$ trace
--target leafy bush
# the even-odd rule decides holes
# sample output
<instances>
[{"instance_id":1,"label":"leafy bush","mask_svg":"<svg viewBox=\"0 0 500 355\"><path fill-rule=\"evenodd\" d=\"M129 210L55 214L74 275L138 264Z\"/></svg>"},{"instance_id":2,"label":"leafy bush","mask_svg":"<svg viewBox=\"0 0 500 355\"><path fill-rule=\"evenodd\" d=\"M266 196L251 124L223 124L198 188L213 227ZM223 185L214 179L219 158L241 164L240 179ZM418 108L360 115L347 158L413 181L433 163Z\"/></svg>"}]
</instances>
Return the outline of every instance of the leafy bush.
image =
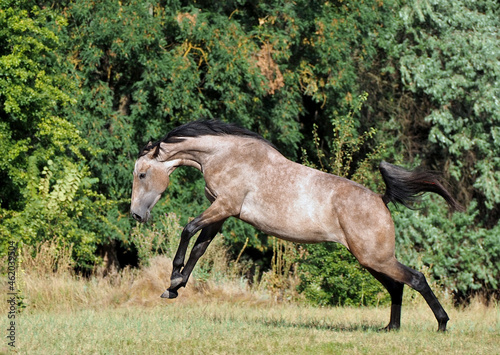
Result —
<instances>
[{"instance_id":1,"label":"leafy bush","mask_svg":"<svg viewBox=\"0 0 500 355\"><path fill-rule=\"evenodd\" d=\"M82 169L67 160L62 167L50 159L40 173L37 169L34 161L30 158L29 173L31 177L24 193L27 203L22 211L5 211L0 229L1 233L6 236L5 240L12 240L21 241L28 245L36 245L45 241L51 241L62 248L68 245L72 245L73 259L77 268L91 270L97 261L95 253L97 244L100 239L96 231L99 227L100 219L109 204L103 197L92 191L92 187L96 179L89 178L87 169Z\"/></svg>"},{"instance_id":2,"label":"leafy bush","mask_svg":"<svg viewBox=\"0 0 500 355\"><path fill-rule=\"evenodd\" d=\"M406 3L399 10L400 37L395 37L386 49L397 58L402 82L407 90L426 97L431 103L425 119L430 125L426 159L439 162L461 186L473 186L475 190L462 191L462 195L468 202L475 198L479 207L497 221L500 202L500 146L499 142L500 104L500 72L497 67L500 57L500 3L492 1L476 1L456 0L443 2L435 0L427 1L414 0Z\"/></svg>"},{"instance_id":3,"label":"leafy bush","mask_svg":"<svg viewBox=\"0 0 500 355\"><path fill-rule=\"evenodd\" d=\"M477 205L474 201L464 213L457 212L449 217L445 204L429 196L423 200L424 206L422 210L413 211L406 209L392 212L396 226L397 244L397 255L402 262L417 269L428 266L430 276L453 292L456 300L460 301L474 295L479 294L488 298L492 296L499 296L498 289L500 281L500 227L489 229L475 223L478 212Z\"/></svg>"},{"instance_id":4,"label":"leafy bush","mask_svg":"<svg viewBox=\"0 0 500 355\"><path fill-rule=\"evenodd\" d=\"M2 151L0 158L0 175L2 182L0 189L0 228L1 240L0 253L4 253L7 240L21 241L31 246L52 239L60 245L73 244L73 257L81 268L91 268L95 261L95 247L98 239L96 223L108 205L101 195L95 193L92 188L98 179L92 178L86 165L84 154L90 153L92 149L73 124L61 115L61 108L74 104L73 84L63 73L60 58L55 54L62 44L57 34L58 28L66 24L65 19L50 10L42 10L30 2L2 1L0 5L0 82L0 147Z\"/></svg>"},{"instance_id":5,"label":"leafy bush","mask_svg":"<svg viewBox=\"0 0 500 355\"><path fill-rule=\"evenodd\" d=\"M307 245L307 254L300 264L300 274L301 282L298 289L312 303L320 305L346 305L353 306L366 305L366 306L389 302L389 295L373 276L361 267L355 258L341 245L330 243Z\"/></svg>"}]
</instances>

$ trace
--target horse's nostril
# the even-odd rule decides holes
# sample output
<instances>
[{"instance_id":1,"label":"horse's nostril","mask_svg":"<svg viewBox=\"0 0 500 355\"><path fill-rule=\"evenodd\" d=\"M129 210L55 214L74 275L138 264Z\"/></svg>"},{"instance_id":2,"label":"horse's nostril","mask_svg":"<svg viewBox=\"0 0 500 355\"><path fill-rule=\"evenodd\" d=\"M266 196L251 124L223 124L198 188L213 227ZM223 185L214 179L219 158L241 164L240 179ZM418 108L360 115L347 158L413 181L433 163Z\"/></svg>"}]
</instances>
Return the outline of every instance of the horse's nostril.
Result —
<instances>
[{"instance_id":1,"label":"horse's nostril","mask_svg":"<svg viewBox=\"0 0 500 355\"><path fill-rule=\"evenodd\" d=\"M132 212L132 217L136 220L140 222L142 221L142 220L141 216L137 215L139 214L133 213Z\"/></svg>"}]
</instances>

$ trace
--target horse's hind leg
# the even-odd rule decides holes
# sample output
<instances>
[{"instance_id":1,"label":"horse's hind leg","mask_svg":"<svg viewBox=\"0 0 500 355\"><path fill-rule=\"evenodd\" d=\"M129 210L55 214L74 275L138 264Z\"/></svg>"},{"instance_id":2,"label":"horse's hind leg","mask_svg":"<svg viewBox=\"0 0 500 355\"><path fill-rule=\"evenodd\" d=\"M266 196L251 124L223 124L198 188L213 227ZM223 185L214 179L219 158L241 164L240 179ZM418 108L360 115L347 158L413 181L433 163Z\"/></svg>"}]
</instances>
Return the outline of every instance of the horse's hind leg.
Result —
<instances>
[{"instance_id":1,"label":"horse's hind leg","mask_svg":"<svg viewBox=\"0 0 500 355\"><path fill-rule=\"evenodd\" d=\"M429 286L424 275L422 273L412 269L400 263L394 258L391 262L382 266L366 266L369 268L373 269L377 272L382 274L400 283L405 283L420 293L424 298L433 312L438 322L438 331L445 331L449 317ZM397 303L395 306L397 312ZM393 320L391 314L391 322Z\"/></svg>"},{"instance_id":2,"label":"horse's hind leg","mask_svg":"<svg viewBox=\"0 0 500 355\"><path fill-rule=\"evenodd\" d=\"M422 273L412 269L398 262L399 270L404 270L403 272L407 281L403 281L416 290L423 296L426 301L433 312L438 322L438 331L445 331L449 317L429 286L425 277Z\"/></svg>"},{"instance_id":3,"label":"horse's hind leg","mask_svg":"<svg viewBox=\"0 0 500 355\"><path fill-rule=\"evenodd\" d=\"M395 281L381 273L380 273L368 268L368 271L386 288L389 293L391 297L391 308L390 323L383 329L387 330L400 329L401 312L403 293L404 284L400 282Z\"/></svg>"}]
</instances>

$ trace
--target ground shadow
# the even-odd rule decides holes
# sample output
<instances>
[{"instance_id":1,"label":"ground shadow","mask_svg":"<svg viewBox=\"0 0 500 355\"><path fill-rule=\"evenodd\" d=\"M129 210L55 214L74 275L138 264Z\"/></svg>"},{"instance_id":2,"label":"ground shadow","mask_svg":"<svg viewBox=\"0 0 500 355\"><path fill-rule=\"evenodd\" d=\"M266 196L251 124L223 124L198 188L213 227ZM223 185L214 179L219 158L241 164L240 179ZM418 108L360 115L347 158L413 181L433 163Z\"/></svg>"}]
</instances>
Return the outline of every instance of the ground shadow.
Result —
<instances>
[{"instance_id":1,"label":"ground shadow","mask_svg":"<svg viewBox=\"0 0 500 355\"><path fill-rule=\"evenodd\" d=\"M380 325L366 324L337 324L327 323L315 321L290 321L282 319L255 319L254 321L269 327L286 328L312 329L344 332L355 332L359 331L372 332L376 332L384 330Z\"/></svg>"}]
</instances>

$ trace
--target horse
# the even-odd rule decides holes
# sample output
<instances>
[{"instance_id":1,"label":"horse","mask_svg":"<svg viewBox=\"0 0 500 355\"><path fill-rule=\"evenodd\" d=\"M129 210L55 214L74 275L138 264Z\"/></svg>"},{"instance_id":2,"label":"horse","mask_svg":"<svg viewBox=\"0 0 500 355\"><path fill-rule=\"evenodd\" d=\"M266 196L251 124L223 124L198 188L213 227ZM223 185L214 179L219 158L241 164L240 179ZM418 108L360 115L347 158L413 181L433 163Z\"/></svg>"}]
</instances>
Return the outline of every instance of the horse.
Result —
<instances>
[{"instance_id":1,"label":"horse","mask_svg":"<svg viewBox=\"0 0 500 355\"><path fill-rule=\"evenodd\" d=\"M302 165L287 159L268 141L258 134L234 125L214 120L192 121L176 128L156 143L149 142L140 152L134 167L130 214L136 221L145 222L150 218L151 211L169 185L169 176L179 166L193 167L202 172L205 182L205 194L211 204L205 211L186 225L181 234L180 242L173 261L170 286L160 297L172 299L178 297L178 289L185 286L196 263L229 217L236 217L265 233L291 242L308 243L337 242L345 246L355 257L389 292L391 299L390 321L384 330L400 329L403 288L405 284L419 292L432 310L438 323L438 331L445 331L449 317L429 286L423 274L399 262L395 256L395 227L387 205L392 202L407 205L424 192L433 192L443 197L452 210L461 210L460 206L441 183L435 171L409 170L381 161L379 168L387 189L382 196L355 182ZM184 264L189 241L200 229L201 231L191 251L188 261Z\"/></svg>"}]
</instances>

